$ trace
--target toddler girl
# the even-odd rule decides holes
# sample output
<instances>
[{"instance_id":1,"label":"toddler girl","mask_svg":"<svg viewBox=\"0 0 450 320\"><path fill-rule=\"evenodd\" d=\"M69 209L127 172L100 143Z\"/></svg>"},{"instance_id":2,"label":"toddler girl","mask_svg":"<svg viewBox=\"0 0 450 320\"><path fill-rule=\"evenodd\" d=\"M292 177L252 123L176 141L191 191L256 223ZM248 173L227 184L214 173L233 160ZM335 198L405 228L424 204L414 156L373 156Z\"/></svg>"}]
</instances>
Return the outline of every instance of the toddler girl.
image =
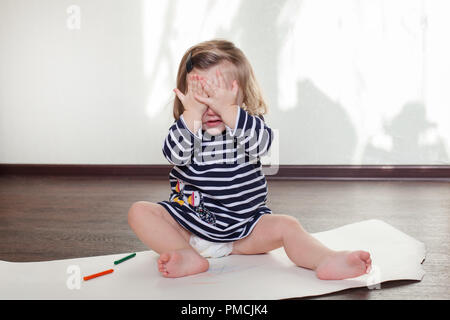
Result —
<instances>
[{"instance_id":1,"label":"toddler girl","mask_svg":"<svg viewBox=\"0 0 450 320\"><path fill-rule=\"evenodd\" d=\"M169 162L174 165L169 177L172 192L169 200L156 203L141 201L132 204L128 214L129 224L142 242L159 254L158 268L163 277L180 277L207 271L209 267L208 258L222 257L231 254L258 254L265 253L283 246L288 257L298 266L314 270L319 279L342 279L356 277L368 272L371 266L370 253L363 251L334 251L326 247L308 233L294 216L274 214L266 204L268 188L259 158L270 150L274 132L266 124L262 115L268 110L250 64L241 50L228 41L218 39L203 42L190 48L183 56L178 71L173 113L175 120L163 144L162 152Z\"/></svg>"}]
</instances>

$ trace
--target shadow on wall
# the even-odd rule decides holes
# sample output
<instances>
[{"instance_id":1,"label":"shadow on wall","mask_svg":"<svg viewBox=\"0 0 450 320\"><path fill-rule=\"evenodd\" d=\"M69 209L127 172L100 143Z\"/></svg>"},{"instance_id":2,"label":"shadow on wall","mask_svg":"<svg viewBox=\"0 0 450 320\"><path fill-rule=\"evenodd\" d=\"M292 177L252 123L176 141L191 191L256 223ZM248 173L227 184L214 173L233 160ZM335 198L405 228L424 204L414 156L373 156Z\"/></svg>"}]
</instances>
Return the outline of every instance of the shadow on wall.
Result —
<instances>
[{"instance_id":1,"label":"shadow on wall","mask_svg":"<svg viewBox=\"0 0 450 320\"><path fill-rule=\"evenodd\" d=\"M171 88L175 88L178 65L175 65L171 62L182 58L180 57L174 57L174 53L170 45L170 40L174 38L177 34L177 31L174 27L175 16L174 14L177 3L173 0L168 0L164 14L162 32L163 36L154 50L157 51L156 57L153 66L153 72L145 79L147 87L153 89L148 93L147 102L152 108L149 113L152 118L155 118L163 113L165 119L170 118L168 124L172 123L173 105L175 95L171 93L171 98L162 106L151 106L152 102L151 95L165 94L159 92L160 87L156 84L161 80L161 75L169 75L173 80L171 84ZM149 10L149 8L142 7L146 10ZM146 32L150 32L150 30L146 30Z\"/></svg>"},{"instance_id":2,"label":"shadow on wall","mask_svg":"<svg viewBox=\"0 0 450 320\"><path fill-rule=\"evenodd\" d=\"M279 130L280 140L280 150L291 150L294 148L305 151L302 155L302 163L297 162L294 164L331 164L329 163L319 163L323 159L328 159L332 158L337 160L337 164L347 164L352 163L353 156L357 145L357 136L356 131L350 119L342 105L333 101L325 94L321 91L310 80L302 80L297 83L297 107L284 112L282 117L274 117L271 126ZM290 126L286 126L285 119L292 119ZM286 163L283 158L283 154L280 154L280 163Z\"/></svg>"},{"instance_id":3,"label":"shadow on wall","mask_svg":"<svg viewBox=\"0 0 450 320\"><path fill-rule=\"evenodd\" d=\"M229 30L219 29L216 33L217 37L230 38L240 48L248 58L255 72L255 75L263 90L263 93L272 110L278 109L278 66L280 49L289 37L290 21L281 17L282 12L289 3L287 0L260 0L254 1L242 0L235 16L230 24L231 28ZM297 1L290 11L291 19L295 19L299 12L298 8L302 5L302 1Z\"/></svg>"},{"instance_id":4,"label":"shadow on wall","mask_svg":"<svg viewBox=\"0 0 450 320\"><path fill-rule=\"evenodd\" d=\"M383 148L377 145L373 140L369 141L365 148L361 161L365 164L394 164L398 163L407 164L449 164L449 157L445 148L445 142L441 137L437 136L435 128L436 124L427 120L426 111L426 106L421 102L408 102L403 107L399 114L390 121L384 121L383 126L390 148ZM415 158L414 162L410 161Z\"/></svg>"},{"instance_id":5,"label":"shadow on wall","mask_svg":"<svg viewBox=\"0 0 450 320\"><path fill-rule=\"evenodd\" d=\"M270 126L279 130L281 155L279 159L280 163L289 164L286 160L289 156L286 152L295 148L303 151L302 158L302 164L330 164L320 163L321 159L336 159L337 164L347 164L352 162L357 142L356 131L343 107L329 98L310 81L299 81L297 87L297 107L288 111L276 114L271 117ZM216 30L215 37L229 39L237 44L244 52L251 62L269 105L269 114L277 112L278 108L278 71L279 51L283 44L289 36L292 21L280 18L289 1L258 0L258 2L252 1L241 1L237 13L233 18L229 29L220 28ZM167 44L172 35L177 32L172 25L173 17L170 9L166 11L164 30L165 38L161 41L155 65L160 68L169 62L166 55L160 53L166 51L172 53ZM288 9L290 14L299 14L302 2L300 1ZM171 106L167 105L159 111L168 112ZM208 2L207 11L212 11L213 3ZM173 8L175 2L171 0L167 8ZM150 88L156 79L150 78ZM300 164L298 158L291 164ZM285 119L296 119L289 122L288 126ZM169 70L174 70L172 65Z\"/></svg>"},{"instance_id":6,"label":"shadow on wall","mask_svg":"<svg viewBox=\"0 0 450 320\"><path fill-rule=\"evenodd\" d=\"M291 3L287 0L273 1L269 0L249 1L239 2L239 7L228 28L218 28L215 32L215 37L229 39L237 44L249 58L269 104L270 126L279 130L280 163L286 164L354 164L358 141L357 132L345 108L331 99L310 80L297 81L297 108L279 112L278 99L278 82L279 78L278 65L280 49L288 36L292 22L283 18L283 13ZM434 125L426 120L426 109L423 103L412 102L404 105L403 110L392 121L384 123L384 139L390 147L383 146L375 139L369 139L360 158L356 159L359 164L409 164L413 163L448 164L449 158L445 148L445 141L435 134ZM169 44L171 39L179 32L174 26L174 9L178 1L170 0L164 15L163 37L156 49L158 53L154 63L155 71L147 81L148 87L153 88L157 80L158 69L168 68L169 74L176 75L176 66L172 65L169 56L174 54ZM159 109L156 115L168 119L172 112L172 98L164 107ZM298 16L302 2L300 1L287 11L292 15ZM293 148L301 151L301 159L292 159ZM215 2L207 2L207 12L214 11ZM327 159L334 159L333 163L325 162Z\"/></svg>"}]
</instances>

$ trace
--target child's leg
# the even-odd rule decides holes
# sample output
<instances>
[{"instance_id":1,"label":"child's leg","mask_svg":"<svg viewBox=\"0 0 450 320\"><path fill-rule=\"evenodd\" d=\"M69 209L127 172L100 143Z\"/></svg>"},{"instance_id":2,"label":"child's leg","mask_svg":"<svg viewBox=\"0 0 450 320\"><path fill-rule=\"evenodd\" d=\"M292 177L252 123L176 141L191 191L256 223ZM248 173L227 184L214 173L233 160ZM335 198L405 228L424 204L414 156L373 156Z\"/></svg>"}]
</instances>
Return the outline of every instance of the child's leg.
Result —
<instances>
[{"instance_id":1,"label":"child's leg","mask_svg":"<svg viewBox=\"0 0 450 320\"><path fill-rule=\"evenodd\" d=\"M161 205L149 202L140 201L133 204L128 213L128 220L129 224L140 240L150 248L160 254L158 262L158 267L163 276L168 277L178 277L207 271L210 263L189 245L190 233L179 225Z\"/></svg>"},{"instance_id":2,"label":"child's leg","mask_svg":"<svg viewBox=\"0 0 450 320\"><path fill-rule=\"evenodd\" d=\"M333 251L325 246L303 229L298 220L291 216L270 214L272 215L265 215L260 219L250 235L245 238L235 242L232 254L253 254L264 253L283 246L288 257L298 266L310 269L315 270L318 277L322 279L341 279L359 276L367 271L371 264L370 254L363 251L348 252L350 251Z\"/></svg>"}]
</instances>

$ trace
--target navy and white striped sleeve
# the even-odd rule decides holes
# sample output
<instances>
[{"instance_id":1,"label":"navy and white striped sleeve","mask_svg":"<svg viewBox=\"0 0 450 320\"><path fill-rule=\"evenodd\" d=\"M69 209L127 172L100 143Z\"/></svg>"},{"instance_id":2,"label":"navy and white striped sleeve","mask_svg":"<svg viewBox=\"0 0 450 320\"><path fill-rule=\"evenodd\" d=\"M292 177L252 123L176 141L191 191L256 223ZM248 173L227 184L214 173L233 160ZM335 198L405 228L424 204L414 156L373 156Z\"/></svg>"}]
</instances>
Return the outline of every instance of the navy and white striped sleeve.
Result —
<instances>
[{"instance_id":1,"label":"navy and white striped sleeve","mask_svg":"<svg viewBox=\"0 0 450 320\"><path fill-rule=\"evenodd\" d=\"M250 115L243 109L239 107L237 116L235 129L230 132L231 135L236 137L237 141L244 149L245 153L252 157L260 157L266 154L269 150L274 137L272 129L268 127L260 117Z\"/></svg>"},{"instance_id":2,"label":"navy and white striped sleeve","mask_svg":"<svg viewBox=\"0 0 450 320\"><path fill-rule=\"evenodd\" d=\"M165 157L170 163L178 166L182 166L187 164L191 162L193 151L196 146L201 139L201 129L197 135L191 132L184 121L183 116L181 116L169 129L169 133L164 141L162 150Z\"/></svg>"}]
</instances>

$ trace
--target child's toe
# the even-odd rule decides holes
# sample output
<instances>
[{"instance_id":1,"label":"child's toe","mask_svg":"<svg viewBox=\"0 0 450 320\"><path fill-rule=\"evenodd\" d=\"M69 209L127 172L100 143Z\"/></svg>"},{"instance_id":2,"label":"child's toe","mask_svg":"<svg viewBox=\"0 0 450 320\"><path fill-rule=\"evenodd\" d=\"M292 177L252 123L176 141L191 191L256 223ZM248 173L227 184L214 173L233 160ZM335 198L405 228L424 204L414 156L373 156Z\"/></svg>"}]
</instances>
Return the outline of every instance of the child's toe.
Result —
<instances>
[{"instance_id":1,"label":"child's toe","mask_svg":"<svg viewBox=\"0 0 450 320\"><path fill-rule=\"evenodd\" d=\"M167 263L170 259L170 254L168 253L162 253L159 258L158 263L161 262L163 264Z\"/></svg>"},{"instance_id":2,"label":"child's toe","mask_svg":"<svg viewBox=\"0 0 450 320\"><path fill-rule=\"evenodd\" d=\"M359 254L360 259L366 261L370 259L370 253L365 251L360 251Z\"/></svg>"}]
</instances>

